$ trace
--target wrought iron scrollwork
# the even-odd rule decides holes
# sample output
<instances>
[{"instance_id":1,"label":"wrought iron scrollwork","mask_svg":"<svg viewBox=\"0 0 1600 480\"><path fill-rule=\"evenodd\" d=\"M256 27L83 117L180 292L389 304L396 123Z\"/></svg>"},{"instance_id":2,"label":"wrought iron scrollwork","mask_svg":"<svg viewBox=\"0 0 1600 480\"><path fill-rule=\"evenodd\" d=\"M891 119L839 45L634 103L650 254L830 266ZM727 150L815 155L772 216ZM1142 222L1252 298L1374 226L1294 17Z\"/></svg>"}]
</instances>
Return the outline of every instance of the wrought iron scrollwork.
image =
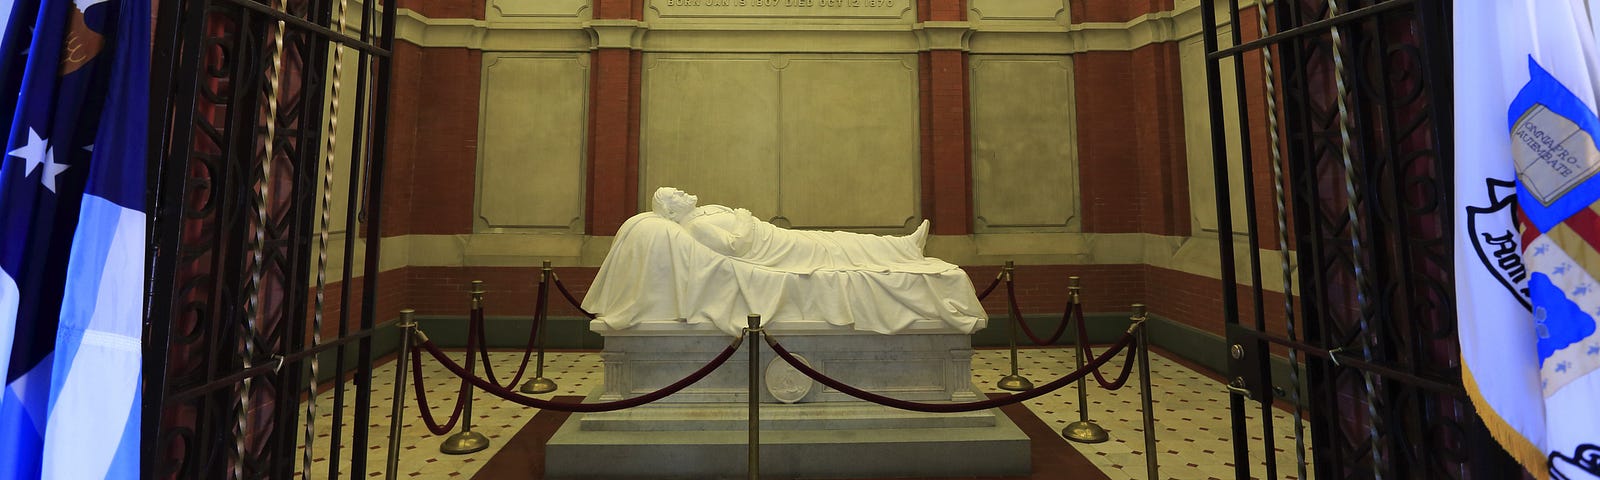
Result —
<instances>
[{"instance_id":1,"label":"wrought iron scrollwork","mask_svg":"<svg viewBox=\"0 0 1600 480\"><path fill-rule=\"evenodd\" d=\"M250 378L253 386L247 404L242 477L285 478L296 470L302 373L297 363L317 352L304 352L312 230L321 145L331 2L327 0L176 0L159 4L152 86L153 123L166 127L152 134L153 180L152 255L149 315L151 352L146 361L146 478L225 478L233 472L233 419L239 409L232 378ZM250 338L240 338L255 268L260 269L260 306ZM273 35L282 19L283 37L275 91L268 80L274 61ZM258 214L253 187L262 181L269 187L263 215ZM292 356L292 365L281 368L259 368L272 356ZM256 351L250 370L242 361L244 341ZM379 7L392 16L394 6L367 2L367 18ZM257 233L262 237L259 266L251 253ZM272 151L270 178L261 178L267 151ZM278 105L274 116L268 113L269 94ZM365 42L368 51L388 52Z\"/></svg>"}]
</instances>

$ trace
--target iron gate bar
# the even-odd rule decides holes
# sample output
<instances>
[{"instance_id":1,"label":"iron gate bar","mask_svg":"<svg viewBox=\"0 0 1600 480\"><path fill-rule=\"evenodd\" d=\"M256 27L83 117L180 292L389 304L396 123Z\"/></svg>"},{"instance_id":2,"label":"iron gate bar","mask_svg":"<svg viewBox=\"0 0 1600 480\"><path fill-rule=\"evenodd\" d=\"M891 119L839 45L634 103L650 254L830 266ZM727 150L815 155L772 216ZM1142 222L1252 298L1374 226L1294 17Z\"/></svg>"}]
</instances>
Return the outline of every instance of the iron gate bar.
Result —
<instances>
[{"instance_id":1,"label":"iron gate bar","mask_svg":"<svg viewBox=\"0 0 1600 480\"><path fill-rule=\"evenodd\" d=\"M355 252L355 236L351 234L351 225L359 225L356 213L358 205L365 204L360 195L364 190L356 188L356 181L365 178L361 174L363 166L369 158L370 151L363 135L364 129L374 119L364 116L368 102L366 88L371 80L368 76L369 57L367 52L357 50L358 63L354 118L356 123L352 126L351 148L345 216L344 252ZM338 336L343 337L349 334L349 308L344 308L351 296L353 273L353 255L346 254L342 259L341 306L338 319ZM334 366L334 378L342 385L334 389L333 410L343 412L345 398L343 382L346 348L342 343L336 350ZM333 415L330 431L330 448L328 464L333 467L339 465L343 450L338 443L342 437L343 415ZM363 0L359 36L362 42L370 42L371 37L373 9L376 0ZM338 468L329 468L328 473L330 479L338 479ZM386 62L393 57L380 57ZM402 342L410 341L402 337Z\"/></svg>"},{"instance_id":2,"label":"iron gate bar","mask_svg":"<svg viewBox=\"0 0 1600 480\"><path fill-rule=\"evenodd\" d=\"M246 8L277 20L292 24L301 29L313 32L329 41L337 42L351 48L382 57L390 57L390 49L370 45L321 25L287 13L273 9L269 6L250 0L216 0ZM314 9L319 12L326 10L322 8Z\"/></svg>"},{"instance_id":3,"label":"iron gate bar","mask_svg":"<svg viewBox=\"0 0 1600 480\"><path fill-rule=\"evenodd\" d=\"M1383 275L1388 281L1373 287L1377 292L1389 292L1398 289L1400 293L1391 297L1390 304L1374 312L1374 326L1381 334L1408 338L1409 342L1384 342L1389 348L1381 352L1374 352L1375 357L1399 362L1410 374L1419 375L1431 349L1424 333L1429 317L1423 312L1416 311L1416 280L1413 275L1427 260L1422 258L1426 252L1413 249L1411 225L1413 219L1407 213L1404 169L1412 165L1400 152L1401 143L1424 126L1420 122L1401 132L1395 128L1401 108L1388 108L1395 99L1390 71L1389 23L1382 13L1366 20L1372 23L1371 37L1353 44L1357 60L1376 72L1357 79L1356 83L1371 93L1372 102L1355 102L1354 108L1362 119L1375 117L1377 128L1363 129L1366 143L1381 147L1372 149L1379 164L1372 167L1374 171L1387 167L1389 175L1388 192L1394 199L1390 207L1379 201L1368 201L1367 209L1374 218L1390 217L1388 222L1373 222L1373 238L1390 238L1391 247L1374 249L1374 265L1389 268ZM1405 383L1388 382L1388 389L1396 392L1381 404L1387 409L1385 416L1399 418L1409 415L1430 419L1433 407L1439 400L1435 396L1445 392L1425 392ZM1407 461L1390 460L1402 474L1429 473L1430 464L1415 461L1419 449L1427 449L1432 438L1423 432L1414 432L1410 424L1401 423L1400 428L1391 429L1393 451L1390 455L1405 457ZM1378 172L1368 178L1375 200L1382 195L1385 183ZM1401 402L1402 395L1409 395L1414 401ZM1419 121L1426 121L1427 115L1415 115ZM1375 109L1369 109L1369 103L1380 105ZM1373 55L1369 62L1362 55Z\"/></svg>"},{"instance_id":4,"label":"iron gate bar","mask_svg":"<svg viewBox=\"0 0 1600 480\"><path fill-rule=\"evenodd\" d=\"M1408 260L1414 258L1408 221L1404 212L1394 212L1389 222L1375 222L1373 238L1383 238L1382 229L1392 228L1397 233L1392 237L1398 244L1393 258L1381 257L1389 249L1374 249L1374 265L1395 265L1406 262L1388 274L1399 276L1398 281L1389 282L1402 289L1402 294L1392 297L1397 304L1375 312L1381 327L1398 328L1394 317L1397 312L1410 319L1413 298L1412 267ZM1374 23L1371 41L1357 42L1360 38L1351 40L1357 63L1375 66L1376 74L1356 78L1356 84L1371 92L1377 105L1389 106L1392 96L1384 16L1380 14L1368 19ZM1396 203L1404 203L1403 178L1396 136L1404 134L1394 129L1396 108L1378 108L1377 129L1363 129L1365 143L1382 146L1371 150L1376 152L1379 162L1388 167L1392 179L1389 194L1396 198ZM1366 202L1369 214L1382 218L1386 214L1381 203L1374 194L1374 201ZM1354 108L1360 118L1372 118L1366 102L1355 102ZM1378 174L1369 175L1368 181L1375 193L1381 192L1383 182ZM1412 335L1410 348L1415 356L1422 351L1420 335ZM1364 62L1362 55L1367 44L1377 51L1373 62ZM1410 374L1418 374L1420 362L1414 358L1405 362ZM1375 78L1378 85L1364 85Z\"/></svg>"},{"instance_id":5,"label":"iron gate bar","mask_svg":"<svg viewBox=\"0 0 1600 480\"><path fill-rule=\"evenodd\" d=\"M1237 323L1238 309L1234 251L1232 241L1232 223L1225 129L1211 127L1211 138L1214 184L1218 215L1217 222L1221 271L1223 317L1226 323ZM1202 30L1202 41L1206 52L1217 51L1215 0L1201 0ZM1248 469L1238 470L1249 463L1248 451L1239 444L1234 444L1234 459L1237 480L1248 480ZM1209 92L1221 85L1219 60L1208 58L1205 64L1205 74ZM1220 96L1208 94L1209 122L1212 126L1223 125L1223 113ZM1235 414L1232 418L1231 432L1234 438L1248 438L1247 427L1242 417ZM1230 409L1235 412L1243 410L1243 399L1237 395L1229 395Z\"/></svg>"},{"instance_id":6,"label":"iron gate bar","mask_svg":"<svg viewBox=\"0 0 1600 480\"><path fill-rule=\"evenodd\" d=\"M301 104L298 112L290 111L291 116L298 114L294 147L299 156L294 165L294 190L290 199L291 212L298 215L298 226L288 226L284 259L295 259L286 276L293 288L286 288L287 305L310 305L310 287L299 280L312 277L311 264L315 254L310 242L315 234L313 219L319 208L314 199L319 189L324 113L328 91L325 69L310 67L328 65L330 39L310 31L290 29L295 47L301 58L299 98ZM277 450L271 470L272 478L287 478L293 475L301 455L294 454L300 439L302 403L300 398L307 371L302 368L304 358L315 358L303 353L310 326L306 307L287 310L288 325L279 325L277 330L286 336L279 337L285 352L299 352L293 368L279 372L275 411L287 413L277 415ZM314 26L332 21L331 3L327 0L309 0L307 17L314 17ZM305 418L309 422L315 422L315 418ZM305 451L313 451L308 444Z\"/></svg>"},{"instance_id":7,"label":"iron gate bar","mask_svg":"<svg viewBox=\"0 0 1600 480\"><path fill-rule=\"evenodd\" d=\"M1461 386L1391 368L1374 362L1368 362L1346 354L1332 353L1327 349L1303 342L1290 340L1284 337L1265 332L1245 331L1244 333L1260 339L1334 362L1340 366L1369 371L1408 382L1417 386L1444 393L1465 397L1465 391Z\"/></svg>"},{"instance_id":8,"label":"iron gate bar","mask_svg":"<svg viewBox=\"0 0 1600 480\"><path fill-rule=\"evenodd\" d=\"M1237 55L1246 51L1258 49L1270 44L1279 43L1292 37L1311 34L1319 31L1364 19L1369 16L1378 14L1412 4L1417 0L1388 0L1383 2L1347 12L1336 17L1319 20L1309 23L1265 37L1224 49L1208 53L1205 58L1212 60ZM1278 0L1279 2L1292 3L1291 0Z\"/></svg>"},{"instance_id":9,"label":"iron gate bar","mask_svg":"<svg viewBox=\"0 0 1600 480\"><path fill-rule=\"evenodd\" d=\"M1255 288L1251 289L1252 310L1256 330L1266 331L1264 296L1262 292L1263 276L1261 268L1259 230L1256 201L1253 151L1250 130L1248 96L1245 86L1244 63L1242 56L1233 60L1236 111L1240 127L1238 131L1241 147L1240 154L1246 223L1245 227L1251 281ZM1268 382L1256 390L1263 393L1258 400L1261 411L1263 434L1263 451L1268 453L1265 457L1266 478L1277 478L1275 436L1273 432L1273 399L1270 388L1263 388L1270 383L1270 351L1263 351L1256 356L1257 381ZM1239 45L1242 40L1239 0L1228 0L1231 44ZM1234 248L1232 235L1225 239L1219 238L1219 243L1226 243L1228 248ZM1225 318L1225 323L1240 324L1238 317ZM1264 344L1259 343L1247 347L1263 350ZM1233 264L1223 268L1237 268Z\"/></svg>"},{"instance_id":10,"label":"iron gate bar","mask_svg":"<svg viewBox=\"0 0 1600 480\"><path fill-rule=\"evenodd\" d=\"M185 390L169 393L167 403L180 403L187 400L234 384L247 378L263 375L268 372L278 371L290 364L299 363L309 357L373 335L379 327L358 332L336 340L324 343L314 348L301 350L294 353L281 356L282 360L276 365L257 365Z\"/></svg>"},{"instance_id":11,"label":"iron gate bar","mask_svg":"<svg viewBox=\"0 0 1600 480\"><path fill-rule=\"evenodd\" d=\"M1320 311L1322 306L1304 293L1325 291L1327 284L1312 268L1303 268L1316 262L1313 252L1322 250L1321 222L1312 221L1315 209L1309 199L1315 192L1312 175L1296 175L1296 157L1311 158L1317 149L1307 133L1312 125L1309 109L1296 107L1308 90L1306 65L1310 54L1303 51L1302 44L1280 34L1273 40L1279 47L1282 61L1294 68L1283 68L1285 138L1290 147L1285 150L1291 197L1290 208L1296 221L1294 231L1300 268L1299 277L1302 294L1300 309L1305 342L1317 341L1324 336ZM1305 400L1309 411L1316 412L1334 411L1338 404L1331 388L1326 388L1328 373L1327 362L1317 357L1308 357L1306 361L1305 380L1308 390ZM1340 450L1329 440L1326 424L1313 417L1310 443L1319 475L1329 475L1328 464L1341 462ZM1285 1L1275 12L1279 27L1296 25L1301 17L1299 1Z\"/></svg>"},{"instance_id":12,"label":"iron gate bar","mask_svg":"<svg viewBox=\"0 0 1600 480\"><path fill-rule=\"evenodd\" d=\"M227 108L223 123L223 140L218 146L218 175L224 188L240 176L239 191L225 196L216 218L217 230L210 241L215 251L212 256L211 279L216 291L228 291L229 282L238 279L241 285L248 281L244 261L247 245L249 215L242 212L242 198L249 189L253 159L242 163L229 161L230 152L244 158L256 158L256 120L260 114L258 105L261 95L261 76L251 74L265 58L257 58L254 53L264 51L265 39L258 39L253 27L256 22L249 10L240 9L221 14L234 14L235 30L232 70L228 77ZM240 320L240 306L223 299L210 305L212 311L204 338L210 340L205 347L214 356L206 365L206 378L214 378L224 369L232 369L237 359L234 345L242 341L253 342L254 338L239 338L238 331L231 322ZM217 403L196 413L197 423L213 409L219 418L228 418L237 406L237 395L225 396L225 392L212 392L210 400ZM228 471L229 450L215 449L200 476L220 477ZM230 444L232 428L222 421L223 428L207 424L201 432L203 437L210 430L215 430L216 444ZM207 24L214 10L224 10L218 6L207 3ZM263 24L260 35L267 36L267 29ZM235 168L246 173L233 174ZM240 457L240 463L250 461Z\"/></svg>"},{"instance_id":13,"label":"iron gate bar","mask_svg":"<svg viewBox=\"0 0 1600 480\"><path fill-rule=\"evenodd\" d=\"M326 44L351 42L348 36L331 36L315 22L327 20L326 0L310 0L290 6L303 17L259 11L263 7L234 0L169 1L158 10L154 64L151 121L167 130L151 133L151 213L146 314L147 349L161 353L145 356L144 449L144 476L209 477L226 469L222 448L210 445L227 443L229 430L214 428L227 420L232 402L223 390L231 379L258 378L262 400L275 397L277 413L258 417L278 432L293 432L298 416L299 369L252 368L216 379L236 363L221 345L237 345L238 334L228 327L236 318L237 302L229 298L242 271L237 261L244 233L241 198L233 191L252 178L244 159L259 146L258 108L264 94L258 72L265 58L260 38L280 20L295 26L283 29L291 42L284 47L304 65L325 65ZM284 80L300 88L279 93L289 107L267 121L286 128L269 141L290 169L263 181L287 178L295 187L276 197L282 202L262 226L272 234L261 266L272 268L273 276L263 287L283 290L286 304L300 304L306 293L299 285L308 263L299 261L310 244L295 233L305 229L311 212L300 199L311 194L307 183L317 172L307 159L317 156L308 146L322 133L311 125L320 123L323 70L311 66ZM295 352L276 360L296 364L328 349L302 350L304 312L297 309L273 313L258 336L246 339L266 352ZM293 466L294 437L252 438L252 452L242 461L253 476L282 477ZM370 328L330 347L340 349L352 342L372 343ZM176 341L184 344L180 370L167 368ZM388 49L354 46L364 60L369 53L386 60ZM187 318L186 332L174 332L174 312ZM195 193L196 211L189 211L188 196ZM185 234L196 227L194 239L185 244ZM353 171L352 184L361 177Z\"/></svg>"},{"instance_id":14,"label":"iron gate bar","mask_svg":"<svg viewBox=\"0 0 1600 480\"><path fill-rule=\"evenodd\" d=\"M373 328L376 304L381 240L380 231L384 179L382 175L371 175L372 172L383 172L386 159L387 128L375 128L373 132L369 173L370 189L367 193L372 215L364 224L367 239L364 270L364 284L360 324L362 329ZM372 359L371 354L371 336L359 340L356 385L356 411L352 458L352 478L366 478L367 439L370 411ZM385 4L382 16L381 48L392 51L398 0L391 0ZM388 100L393 58L379 61L374 98ZM378 101L372 117L379 122L388 122L388 101Z\"/></svg>"},{"instance_id":15,"label":"iron gate bar","mask_svg":"<svg viewBox=\"0 0 1600 480\"><path fill-rule=\"evenodd\" d=\"M147 229L146 265L148 281L145 294L145 351L158 353L143 355L141 371L145 382L141 408L141 476L148 478L158 476L158 454L161 450L160 427L164 422L164 394L168 387L172 301L161 297L157 292L175 292L176 262L162 262L162 245L171 250L167 255L176 255L181 243L179 229L156 229L162 220L183 218L182 194L187 161L169 153L169 146L175 144L190 145L192 141L193 108L175 108L170 98L195 99L198 82L198 74L180 75L172 79L173 72L197 72L198 55L173 55L182 45L178 39L199 37L201 33L203 4L192 1L186 13L180 16L182 2L170 0L160 3L154 37L156 44L176 47L152 49L151 126L180 125L184 128L149 128L148 156L157 187L147 194L147 203L151 206Z\"/></svg>"}]
</instances>

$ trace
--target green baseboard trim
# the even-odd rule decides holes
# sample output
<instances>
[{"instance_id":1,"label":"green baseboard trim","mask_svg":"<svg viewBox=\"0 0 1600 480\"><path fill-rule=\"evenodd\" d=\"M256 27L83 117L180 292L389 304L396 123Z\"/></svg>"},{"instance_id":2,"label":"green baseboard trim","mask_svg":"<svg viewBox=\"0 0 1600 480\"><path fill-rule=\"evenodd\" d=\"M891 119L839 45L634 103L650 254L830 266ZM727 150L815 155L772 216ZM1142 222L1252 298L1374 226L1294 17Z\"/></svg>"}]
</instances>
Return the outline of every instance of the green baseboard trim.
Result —
<instances>
[{"instance_id":1,"label":"green baseboard trim","mask_svg":"<svg viewBox=\"0 0 1600 480\"><path fill-rule=\"evenodd\" d=\"M1103 343L1113 341L1128 327L1128 315L1110 314L1086 314L1090 343ZM991 316L987 327L973 334L972 342L974 347L1009 347L1009 316ZM1058 326L1061 319L1059 315L1024 315L1023 320L1036 335L1045 336L1052 334ZM1075 344L1076 326L1070 326L1071 330L1063 334L1061 338L1051 345L1068 346ZM1019 347L1032 347L1036 345L1020 329L1016 332Z\"/></svg>"},{"instance_id":2,"label":"green baseboard trim","mask_svg":"<svg viewBox=\"0 0 1600 480\"><path fill-rule=\"evenodd\" d=\"M589 319L581 317L554 317L546 319L544 324L545 348L550 349L600 349L603 345L603 337L588 330ZM527 346L532 318L528 316L487 316L484 321L488 346L493 349L514 349L520 351ZM464 317L417 317L418 328L425 332L435 343L445 348L466 348L467 325Z\"/></svg>"}]
</instances>

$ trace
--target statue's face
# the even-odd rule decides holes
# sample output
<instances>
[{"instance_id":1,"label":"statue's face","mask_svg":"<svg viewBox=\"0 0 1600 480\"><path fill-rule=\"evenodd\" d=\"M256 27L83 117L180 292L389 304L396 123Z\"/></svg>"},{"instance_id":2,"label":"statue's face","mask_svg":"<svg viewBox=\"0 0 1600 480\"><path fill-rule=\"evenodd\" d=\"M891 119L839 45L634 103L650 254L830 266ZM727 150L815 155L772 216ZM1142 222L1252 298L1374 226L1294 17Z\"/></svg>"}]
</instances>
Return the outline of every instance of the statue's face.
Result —
<instances>
[{"instance_id":1,"label":"statue's face","mask_svg":"<svg viewBox=\"0 0 1600 480\"><path fill-rule=\"evenodd\" d=\"M660 187L653 196L653 206L656 213L680 222L697 207L698 197L672 187Z\"/></svg>"}]
</instances>

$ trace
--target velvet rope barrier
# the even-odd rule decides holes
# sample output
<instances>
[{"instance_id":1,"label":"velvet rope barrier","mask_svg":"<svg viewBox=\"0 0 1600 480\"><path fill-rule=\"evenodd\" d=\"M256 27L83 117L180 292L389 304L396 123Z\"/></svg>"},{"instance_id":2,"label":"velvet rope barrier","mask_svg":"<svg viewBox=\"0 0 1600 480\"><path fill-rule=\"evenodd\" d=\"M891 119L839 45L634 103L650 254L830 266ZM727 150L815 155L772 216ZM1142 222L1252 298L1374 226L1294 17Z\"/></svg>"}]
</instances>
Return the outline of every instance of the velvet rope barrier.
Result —
<instances>
[{"instance_id":1,"label":"velvet rope barrier","mask_svg":"<svg viewBox=\"0 0 1600 480\"><path fill-rule=\"evenodd\" d=\"M996 276L994 280L980 293L976 296L980 301L984 299L997 288L1004 273Z\"/></svg>"},{"instance_id":2,"label":"velvet rope barrier","mask_svg":"<svg viewBox=\"0 0 1600 480\"><path fill-rule=\"evenodd\" d=\"M1016 300L1012 280L1007 280L1008 310L1014 322L1018 323L1025 335L1036 345L1045 346L1054 344L1064 335L1074 304L1068 304L1056 329L1049 339L1042 340L1035 334L1024 320Z\"/></svg>"},{"instance_id":3,"label":"velvet rope barrier","mask_svg":"<svg viewBox=\"0 0 1600 480\"><path fill-rule=\"evenodd\" d=\"M463 380L460 384L455 404L447 422L443 424L438 423L434 417L426 395L427 390L424 384L420 352L413 348L411 354L413 383L415 395L424 424L434 435L445 435L450 433L460 419L467 402L469 383ZM469 363L473 362L479 336L477 330L481 323L469 321L468 341L466 354L466 358Z\"/></svg>"},{"instance_id":4,"label":"velvet rope barrier","mask_svg":"<svg viewBox=\"0 0 1600 480\"><path fill-rule=\"evenodd\" d=\"M503 386L508 389L518 384L525 374L529 361L536 346L538 337L542 329L542 324L545 319L543 314L546 310L542 308L547 300L548 282L540 282L535 307L535 314L530 331L528 341L524 351L524 356L513 378ZM482 311L478 309L474 313L472 321L477 322L478 326L478 342L485 347L480 349L481 361L483 363L487 379L499 386L497 377L489 360L486 333Z\"/></svg>"},{"instance_id":5,"label":"velvet rope barrier","mask_svg":"<svg viewBox=\"0 0 1600 480\"><path fill-rule=\"evenodd\" d=\"M1037 388L1001 397L981 401L962 403L929 403L901 400L869 392L849 385L822 374L796 358L769 334L765 338L767 344L782 358L794 368L816 381L853 397L893 408L928 413L950 413L976 411L1025 401L1051 392L1072 383L1107 362L1135 341L1131 329L1102 356L1094 358L1081 369Z\"/></svg>"},{"instance_id":6,"label":"velvet rope barrier","mask_svg":"<svg viewBox=\"0 0 1600 480\"><path fill-rule=\"evenodd\" d=\"M570 292L560 279L552 273L552 277L559 291L572 307L576 309L586 317L592 319L596 318L596 315L585 310L581 307L581 303Z\"/></svg>"},{"instance_id":7,"label":"velvet rope barrier","mask_svg":"<svg viewBox=\"0 0 1600 480\"><path fill-rule=\"evenodd\" d=\"M1097 383L1103 388L1109 390L1116 390L1124 386L1130 377L1135 362L1136 352L1130 351L1122 369L1115 381L1108 381L1097 369L1093 369L1093 375ZM1078 344L1083 348L1086 357L1094 357L1093 353L1089 346L1088 333L1082 310L1081 304L1073 304L1071 310L1075 314L1077 321Z\"/></svg>"},{"instance_id":8,"label":"velvet rope barrier","mask_svg":"<svg viewBox=\"0 0 1600 480\"><path fill-rule=\"evenodd\" d=\"M741 334L727 347L707 364L679 381L655 391L636 397L612 402L594 403L577 403L555 402L524 396L517 392L499 386L474 375L468 375L466 369L453 361L431 341L425 340L418 345L421 349L425 349L449 371L462 378L466 382L498 397L524 406L548 410L583 413L604 412L630 408L650 403L675 393L699 381L725 363L739 348L745 337Z\"/></svg>"}]
</instances>

